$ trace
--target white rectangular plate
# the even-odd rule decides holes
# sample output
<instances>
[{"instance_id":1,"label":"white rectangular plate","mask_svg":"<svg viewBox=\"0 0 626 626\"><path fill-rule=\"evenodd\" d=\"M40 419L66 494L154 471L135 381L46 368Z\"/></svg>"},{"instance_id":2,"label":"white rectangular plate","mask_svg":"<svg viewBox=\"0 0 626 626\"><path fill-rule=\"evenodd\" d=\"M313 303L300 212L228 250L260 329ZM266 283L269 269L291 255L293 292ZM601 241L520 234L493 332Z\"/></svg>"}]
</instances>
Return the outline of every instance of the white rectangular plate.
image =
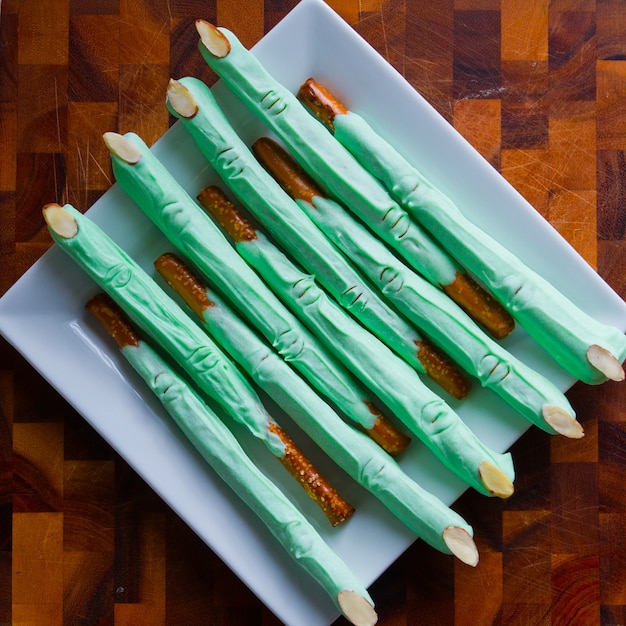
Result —
<instances>
[{"instance_id":1,"label":"white rectangular plate","mask_svg":"<svg viewBox=\"0 0 626 626\"><path fill-rule=\"evenodd\" d=\"M218 479L169 422L157 402L84 309L84 304L98 289L56 246L43 256L0 301L0 331L240 577L278 617L291 626L321 626L332 622L338 614L333 604L309 577L295 565L238 499ZM311 75L341 96L351 109L361 113L485 229L542 273L591 314L622 329L626 328L626 305L512 187L390 66L321 0L304 0L253 49L272 75L293 91ZM270 456L253 442L249 443L252 456L310 517L322 535L368 586L416 539L374 499L347 477L296 431L294 436L357 510L356 515L339 529L331 529L319 511ZM170 246L116 185L89 210L89 217L99 224L151 274L153 260ZM528 425L491 393L477 388L468 400L454 406L485 443L500 451L507 450ZM154 145L154 151L193 197L206 184L218 182L180 123L175 125ZM464 485L436 462L423 446L415 442L400 462L409 474L449 504L464 491ZM564 391L574 382L521 332L517 330L506 342L511 351L553 380ZM245 139L252 140L267 132L218 84L214 92Z\"/></svg>"}]
</instances>

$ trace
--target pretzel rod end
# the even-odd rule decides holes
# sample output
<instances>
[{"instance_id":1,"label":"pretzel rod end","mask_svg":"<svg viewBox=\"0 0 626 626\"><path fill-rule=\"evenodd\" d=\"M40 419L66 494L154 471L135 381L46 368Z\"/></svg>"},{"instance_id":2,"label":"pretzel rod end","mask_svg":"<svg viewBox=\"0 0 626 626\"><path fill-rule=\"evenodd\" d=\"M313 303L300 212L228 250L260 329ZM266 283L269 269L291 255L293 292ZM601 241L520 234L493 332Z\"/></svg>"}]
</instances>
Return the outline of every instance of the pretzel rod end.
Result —
<instances>
[{"instance_id":1,"label":"pretzel rod end","mask_svg":"<svg viewBox=\"0 0 626 626\"><path fill-rule=\"evenodd\" d=\"M324 195L316 184L304 171L281 145L268 137L260 137L252 146L252 150L259 161L270 173L290 196L297 200L303 200L312 205L314 197Z\"/></svg>"},{"instance_id":2,"label":"pretzel rod end","mask_svg":"<svg viewBox=\"0 0 626 626\"><path fill-rule=\"evenodd\" d=\"M111 297L104 293L99 293L88 301L85 306L87 310L91 312L109 334L116 342L120 348L127 346L138 346L140 339L138 334L120 307L113 301Z\"/></svg>"},{"instance_id":3,"label":"pretzel rod end","mask_svg":"<svg viewBox=\"0 0 626 626\"><path fill-rule=\"evenodd\" d=\"M371 603L365 598L356 592L351 590L344 590L338 593L338 603L344 615L350 622L356 626L373 626L378 622L378 617Z\"/></svg>"},{"instance_id":4,"label":"pretzel rod end","mask_svg":"<svg viewBox=\"0 0 626 626\"><path fill-rule=\"evenodd\" d=\"M209 53L218 58L224 58L231 52L231 46L229 41L223 33L215 26L205 20L200 19L195 22L196 29L200 37L202 45L206 48Z\"/></svg>"},{"instance_id":5,"label":"pretzel rod end","mask_svg":"<svg viewBox=\"0 0 626 626\"><path fill-rule=\"evenodd\" d=\"M170 79L167 89L166 94L168 102L176 114L183 118L188 119L193 118L197 113L199 109L196 101L193 95L188 88L184 86L181 82L174 79Z\"/></svg>"},{"instance_id":6,"label":"pretzel rod end","mask_svg":"<svg viewBox=\"0 0 626 626\"><path fill-rule=\"evenodd\" d=\"M215 304L210 300L204 287L187 266L174 253L164 253L154 261L154 265L158 272L166 281L181 297L197 316L202 318L205 310Z\"/></svg>"},{"instance_id":7,"label":"pretzel rod end","mask_svg":"<svg viewBox=\"0 0 626 626\"><path fill-rule=\"evenodd\" d=\"M623 381L625 377L624 369L616 357L607 350L598 345L594 344L588 348L586 355L589 363L609 379L618 382Z\"/></svg>"},{"instance_id":8,"label":"pretzel rod end","mask_svg":"<svg viewBox=\"0 0 626 626\"><path fill-rule=\"evenodd\" d=\"M475 567L478 563L479 559L478 551L474 541L470 534L464 529L457 526L449 526L443 532L443 539L450 551L465 564Z\"/></svg>"},{"instance_id":9,"label":"pretzel rod end","mask_svg":"<svg viewBox=\"0 0 626 626\"><path fill-rule=\"evenodd\" d=\"M515 329L515 321L509 312L485 289L473 278L469 274L458 272L453 282L442 287L445 293L451 298L476 321L482 325L497 339L504 339Z\"/></svg>"},{"instance_id":10,"label":"pretzel rod end","mask_svg":"<svg viewBox=\"0 0 626 626\"><path fill-rule=\"evenodd\" d=\"M546 422L558 433L572 439L581 439L584 435L584 431L582 425L571 415L559 406L545 404L542 408L542 414Z\"/></svg>"},{"instance_id":11,"label":"pretzel rod end","mask_svg":"<svg viewBox=\"0 0 626 626\"><path fill-rule=\"evenodd\" d=\"M237 209L222 190L216 186L210 186L203 189L197 197L200 203L235 242L250 241L256 239L256 232L254 228Z\"/></svg>"},{"instance_id":12,"label":"pretzel rod end","mask_svg":"<svg viewBox=\"0 0 626 626\"><path fill-rule=\"evenodd\" d=\"M469 394L471 387L471 383L469 378L459 366L444 355L435 349L425 341L416 342L419 349L417 357L424 368L425 373L443 389L457 399L464 399Z\"/></svg>"},{"instance_id":13,"label":"pretzel rod end","mask_svg":"<svg viewBox=\"0 0 626 626\"><path fill-rule=\"evenodd\" d=\"M376 416L375 422L371 428L366 430L371 439L380 445L386 452L392 456L398 456L406 449L410 442L410 437L400 430L388 419L383 415L373 403L367 403L368 407L372 414Z\"/></svg>"},{"instance_id":14,"label":"pretzel rod end","mask_svg":"<svg viewBox=\"0 0 626 626\"><path fill-rule=\"evenodd\" d=\"M340 525L352 516L355 511L354 507L344 499L340 495L324 477L320 475L314 466L307 458L282 428L272 421L269 425L269 430L278 436L285 445L285 455L280 460L289 473L298 481L312 500L317 503L333 527Z\"/></svg>"},{"instance_id":15,"label":"pretzel rod end","mask_svg":"<svg viewBox=\"0 0 626 626\"><path fill-rule=\"evenodd\" d=\"M103 133L103 140L109 152L131 165L138 163L142 156L141 152L137 146L127 138L120 134L111 131Z\"/></svg>"},{"instance_id":16,"label":"pretzel rod end","mask_svg":"<svg viewBox=\"0 0 626 626\"><path fill-rule=\"evenodd\" d=\"M300 87L297 93L297 98L326 126L332 131L334 131L334 120L336 115L347 114L347 109L343 104L321 85L312 78L308 78Z\"/></svg>"},{"instance_id":17,"label":"pretzel rod end","mask_svg":"<svg viewBox=\"0 0 626 626\"><path fill-rule=\"evenodd\" d=\"M72 215L63 207L56 203L51 203L43 206L43 216L49 228L59 236L65 239L72 239L78 232L78 224Z\"/></svg>"},{"instance_id":18,"label":"pretzel rod end","mask_svg":"<svg viewBox=\"0 0 626 626\"><path fill-rule=\"evenodd\" d=\"M511 481L501 470L491 463L487 461L482 461L479 467L479 473L484 486L489 492L498 497L503 498L508 498L514 493L514 487Z\"/></svg>"}]
</instances>

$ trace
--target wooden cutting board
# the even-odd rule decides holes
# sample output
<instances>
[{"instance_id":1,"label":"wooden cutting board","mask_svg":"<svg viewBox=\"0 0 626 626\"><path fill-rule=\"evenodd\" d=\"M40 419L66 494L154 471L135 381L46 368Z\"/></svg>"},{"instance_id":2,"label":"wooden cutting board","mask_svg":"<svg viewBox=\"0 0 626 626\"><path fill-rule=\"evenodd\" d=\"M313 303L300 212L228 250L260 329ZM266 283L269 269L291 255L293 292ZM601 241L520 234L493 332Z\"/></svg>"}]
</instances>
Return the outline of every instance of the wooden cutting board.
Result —
<instances>
[{"instance_id":1,"label":"wooden cutting board","mask_svg":"<svg viewBox=\"0 0 626 626\"><path fill-rule=\"evenodd\" d=\"M575 247L620 295L626 296L626 184L626 8L621 0L354 0L329 3L415 86ZM278 621L87 424L60 398L6 342L0 344L0 624L185 624L274 625ZM252 45L295 5L295 0L3 0L0 21L0 293L4 293L51 244L41 217L41 206L50 201L70 202L84 210L111 186L113 178L101 135L105 130L134 130L152 144L172 123L162 105L167 79L192 73L212 83L210 71L195 61L196 38L193 23L198 16L235 30L246 45ZM517 466L516 495L505 502L467 492L454 507L474 525L482 562L473 570L417 542L372 586L382 625L626 625L626 384L608 383L599 387L576 385L568 394L587 433L583 441L568 441L531 429L511 449Z\"/></svg>"}]
</instances>

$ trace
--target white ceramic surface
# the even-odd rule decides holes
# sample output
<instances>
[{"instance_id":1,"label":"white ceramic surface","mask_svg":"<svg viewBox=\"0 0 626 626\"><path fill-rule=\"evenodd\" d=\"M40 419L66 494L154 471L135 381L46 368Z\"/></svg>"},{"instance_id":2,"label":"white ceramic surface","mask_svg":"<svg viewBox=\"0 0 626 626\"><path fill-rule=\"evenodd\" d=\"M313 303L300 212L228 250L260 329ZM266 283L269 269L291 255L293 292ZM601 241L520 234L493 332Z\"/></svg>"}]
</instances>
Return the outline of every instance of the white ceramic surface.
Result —
<instances>
[{"instance_id":1,"label":"white ceramic surface","mask_svg":"<svg viewBox=\"0 0 626 626\"><path fill-rule=\"evenodd\" d=\"M0 299L0 331L279 617L289 626L321 626L332 622L338 614L330 600L288 557L233 494L215 476L169 422L161 408L83 307L98 288L58 248L52 248ZM304 0L253 49L271 73L293 91L311 75L342 97L349 107L363 114L376 128L448 192L473 219L536 268L592 314L622 329L626 328L626 304L472 147L416 93L392 67L320 0ZM331 529L319 512L268 453L242 435L254 458L310 517L323 536L369 586L415 539L412 535L294 428L292 434L358 510L354 517L339 529ZM152 274L152 260L171 247L116 185L89 209L89 215ZM452 403L476 433L497 450L504 451L527 429L527 424L491 393L476 388L468 401ZM175 125L153 147L158 156L192 195L216 179L180 123ZM424 447L414 441L400 464L423 485L451 504L465 488L450 472L443 470ZM574 382L519 330L505 341L514 353L566 389ZM243 137L251 141L266 132L219 83L214 90Z\"/></svg>"}]
</instances>

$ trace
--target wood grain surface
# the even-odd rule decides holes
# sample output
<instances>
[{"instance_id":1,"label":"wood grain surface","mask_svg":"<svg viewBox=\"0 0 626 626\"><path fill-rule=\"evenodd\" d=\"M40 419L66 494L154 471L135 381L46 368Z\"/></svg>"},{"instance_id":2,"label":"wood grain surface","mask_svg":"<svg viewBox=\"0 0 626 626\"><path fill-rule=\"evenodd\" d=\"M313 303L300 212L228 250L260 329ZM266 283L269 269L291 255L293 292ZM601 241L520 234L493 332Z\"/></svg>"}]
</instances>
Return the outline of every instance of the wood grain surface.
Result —
<instances>
[{"instance_id":1,"label":"wood grain surface","mask_svg":"<svg viewBox=\"0 0 626 626\"><path fill-rule=\"evenodd\" d=\"M626 5L618 0L337 0L329 3L418 89L575 247L619 294L626 297ZM6 342L0 341L0 624L273 625L280 623L122 460ZM4 293L51 244L40 211L50 201L70 202L84 211L112 185L111 167L100 136L106 130L135 130L150 144L172 123L162 103L167 79L192 73L211 83L215 79L196 55L195 18L202 17L235 30L246 45L252 45L297 3L292 0L3 0L0 21L0 293ZM531 429L512 448L517 468L516 495L506 502L467 493L453 506L473 524L482 562L472 570L416 541L371 588L382 625L626 625L626 384L608 383L599 387L576 385L568 394L588 435L581 441L568 441Z\"/></svg>"}]
</instances>

